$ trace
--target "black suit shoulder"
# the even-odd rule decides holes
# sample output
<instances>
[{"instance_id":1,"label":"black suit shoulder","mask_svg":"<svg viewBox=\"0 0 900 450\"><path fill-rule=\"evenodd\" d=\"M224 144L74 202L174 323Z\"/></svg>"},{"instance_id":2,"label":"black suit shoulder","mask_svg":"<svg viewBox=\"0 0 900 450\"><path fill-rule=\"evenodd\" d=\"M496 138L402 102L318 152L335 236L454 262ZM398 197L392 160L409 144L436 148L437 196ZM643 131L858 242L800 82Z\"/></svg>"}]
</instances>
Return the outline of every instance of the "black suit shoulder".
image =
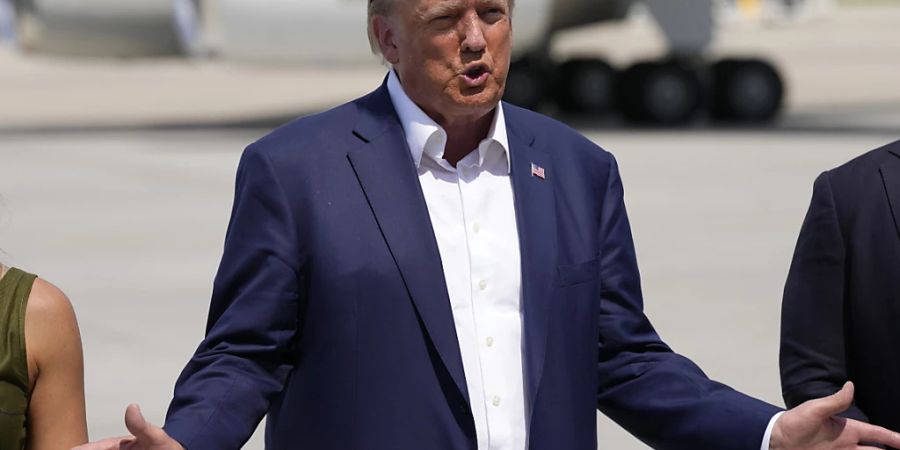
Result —
<instances>
[{"instance_id":1,"label":"black suit shoulder","mask_svg":"<svg viewBox=\"0 0 900 450\"><path fill-rule=\"evenodd\" d=\"M845 188L852 189L853 186L858 186L861 180L870 179L872 173L877 173L879 169L884 163L892 158L896 158L900 157L900 141L896 141L879 148L872 150L860 155L841 165L828 171L827 172L831 182L836 188Z\"/></svg>"},{"instance_id":2,"label":"black suit shoulder","mask_svg":"<svg viewBox=\"0 0 900 450\"><path fill-rule=\"evenodd\" d=\"M864 216L873 208L881 208L886 202L883 180L880 172L886 163L896 158L900 158L900 140L863 154L837 167L823 173L816 182L816 189L828 189L833 199L837 215L845 232L850 231L846 229L856 217Z\"/></svg>"}]
</instances>

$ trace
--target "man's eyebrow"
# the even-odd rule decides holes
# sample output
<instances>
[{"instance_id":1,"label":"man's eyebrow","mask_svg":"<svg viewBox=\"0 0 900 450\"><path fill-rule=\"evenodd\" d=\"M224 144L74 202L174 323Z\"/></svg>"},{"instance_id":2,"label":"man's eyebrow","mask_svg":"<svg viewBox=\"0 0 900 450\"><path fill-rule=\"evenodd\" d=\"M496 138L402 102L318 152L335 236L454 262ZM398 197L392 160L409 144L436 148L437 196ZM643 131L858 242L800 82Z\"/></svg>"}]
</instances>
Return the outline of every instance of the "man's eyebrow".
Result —
<instances>
[{"instance_id":1,"label":"man's eyebrow","mask_svg":"<svg viewBox=\"0 0 900 450\"><path fill-rule=\"evenodd\" d=\"M508 8L508 2L503 0L479 0L479 6L487 6L496 7L504 9Z\"/></svg>"},{"instance_id":2,"label":"man's eyebrow","mask_svg":"<svg viewBox=\"0 0 900 450\"><path fill-rule=\"evenodd\" d=\"M427 19L449 15L463 7L463 1L443 1L432 6L423 8L416 12L419 18L427 20Z\"/></svg>"},{"instance_id":3,"label":"man's eyebrow","mask_svg":"<svg viewBox=\"0 0 900 450\"><path fill-rule=\"evenodd\" d=\"M452 14L461 9L465 8L465 2L458 0L454 1L443 1L428 7L421 8L416 14L422 20L429 20L434 18ZM478 6L483 7L493 7L500 8L505 10L508 6L506 1L502 0L478 0Z\"/></svg>"}]
</instances>

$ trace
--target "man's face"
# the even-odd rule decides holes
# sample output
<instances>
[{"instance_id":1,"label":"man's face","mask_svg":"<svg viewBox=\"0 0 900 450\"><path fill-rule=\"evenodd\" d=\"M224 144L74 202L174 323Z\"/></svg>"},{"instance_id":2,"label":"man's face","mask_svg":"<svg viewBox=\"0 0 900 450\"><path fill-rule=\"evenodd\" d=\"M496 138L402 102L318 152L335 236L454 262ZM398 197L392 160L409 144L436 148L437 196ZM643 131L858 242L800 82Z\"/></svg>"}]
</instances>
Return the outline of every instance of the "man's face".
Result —
<instances>
[{"instance_id":1,"label":"man's face","mask_svg":"<svg viewBox=\"0 0 900 450\"><path fill-rule=\"evenodd\" d=\"M511 28L510 13L507 0L397 0L394 10L383 24L390 30L378 34L384 56L396 69L407 94L429 114L440 121L466 117L479 117L491 111L501 99L510 62Z\"/></svg>"}]
</instances>

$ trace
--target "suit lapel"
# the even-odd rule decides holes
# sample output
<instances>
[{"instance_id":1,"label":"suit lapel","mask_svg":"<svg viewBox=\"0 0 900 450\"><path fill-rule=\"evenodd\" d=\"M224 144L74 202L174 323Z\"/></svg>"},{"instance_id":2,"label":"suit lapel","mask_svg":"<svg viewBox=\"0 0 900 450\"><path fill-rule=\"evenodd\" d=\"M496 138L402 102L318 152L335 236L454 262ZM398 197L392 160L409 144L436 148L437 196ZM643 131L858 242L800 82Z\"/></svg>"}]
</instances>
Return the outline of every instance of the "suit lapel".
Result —
<instances>
[{"instance_id":1,"label":"suit lapel","mask_svg":"<svg viewBox=\"0 0 900 450\"><path fill-rule=\"evenodd\" d=\"M886 162L881 165L880 170L890 205L898 235L900 238L900 151L894 150L889 151L895 158L889 158Z\"/></svg>"},{"instance_id":2,"label":"suit lapel","mask_svg":"<svg viewBox=\"0 0 900 450\"><path fill-rule=\"evenodd\" d=\"M418 314L440 358L463 397L469 400L459 348L439 252L418 177L400 124L389 98L386 87L382 87L367 97L354 132L361 142L349 151L348 157L403 279ZM517 120L518 114L510 107L506 112L511 164L511 179L514 193L521 259L523 331L526 389L529 405L533 405L538 391L546 354L549 317L557 264L556 223L553 183L555 176L550 155L534 144L536 140L526 127ZM544 169L544 179L532 175L532 164Z\"/></svg>"},{"instance_id":3,"label":"suit lapel","mask_svg":"<svg viewBox=\"0 0 900 450\"><path fill-rule=\"evenodd\" d=\"M557 253L556 213L554 199L554 179L558 174L553 172L551 155L535 144L536 140L526 127L519 121L517 112L512 108L505 108L511 163L511 175L514 192L521 258L523 329L526 391L528 403L532 411L542 376L547 346L548 324L555 280ZM544 170L544 179L532 174L532 164Z\"/></svg>"},{"instance_id":4,"label":"suit lapel","mask_svg":"<svg viewBox=\"0 0 900 450\"><path fill-rule=\"evenodd\" d=\"M395 261L420 319L438 355L463 397L469 401L461 358L440 256L417 173L400 124L385 85L367 97L354 132L361 141L347 154L386 242Z\"/></svg>"}]
</instances>

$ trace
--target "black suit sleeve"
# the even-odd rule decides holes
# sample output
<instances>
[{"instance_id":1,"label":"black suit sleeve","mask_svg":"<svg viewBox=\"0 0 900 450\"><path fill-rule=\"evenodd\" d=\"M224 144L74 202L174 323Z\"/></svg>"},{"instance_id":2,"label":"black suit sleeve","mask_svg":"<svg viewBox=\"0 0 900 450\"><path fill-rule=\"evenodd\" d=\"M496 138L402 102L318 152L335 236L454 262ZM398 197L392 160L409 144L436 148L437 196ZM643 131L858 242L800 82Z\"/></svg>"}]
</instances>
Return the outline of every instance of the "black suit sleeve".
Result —
<instances>
[{"instance_id":1,"label":"black suit sleeve","mask_svg":"<svg viewBox=\"0 0 900 450\"><path fill-rule=\"evenodd\" d=\"M808 400L830 395L838 391L848 379L846 353L845 280L847 255L829 175L827 171L818 177L814 185L812 200L799 236L784 292L782 311L780 366L783 397L788 407L794 407ZM867 415L854 404L843 416L868 422Z\"/></svg>"}]
</instances>

